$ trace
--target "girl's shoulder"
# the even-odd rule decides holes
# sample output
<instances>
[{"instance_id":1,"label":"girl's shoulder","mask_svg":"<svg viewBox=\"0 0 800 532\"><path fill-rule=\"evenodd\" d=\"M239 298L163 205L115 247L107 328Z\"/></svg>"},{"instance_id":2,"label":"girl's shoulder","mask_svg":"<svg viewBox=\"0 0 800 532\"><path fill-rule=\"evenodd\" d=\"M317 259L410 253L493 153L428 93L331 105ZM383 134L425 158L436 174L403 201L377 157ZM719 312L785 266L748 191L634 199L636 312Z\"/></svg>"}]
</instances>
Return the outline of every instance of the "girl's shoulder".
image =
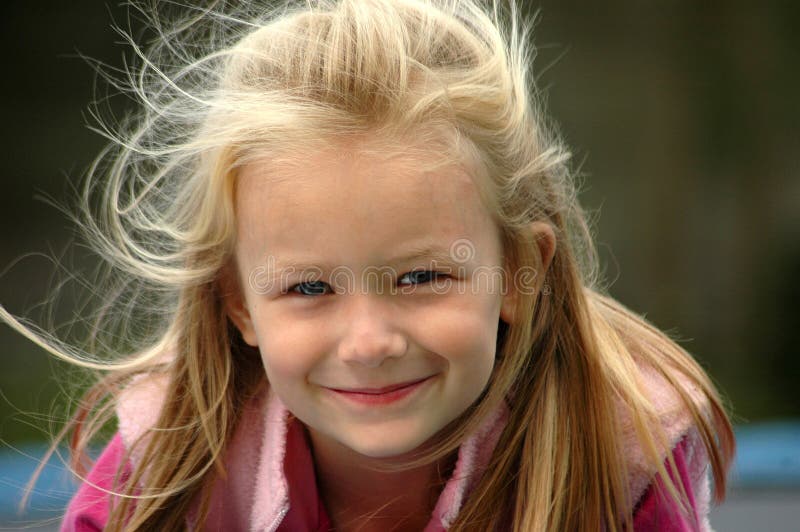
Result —
<instances>
[{"instance_id":1,"label":"girl's shoulder","mask_svg":"<svg viewBox=\"0 0 800 532\"><path fill-rule=\"evenodd\" d=\"M166 396L169 384L169 376L165 373L150 373L137 376L119 394L116 400L116 412L118 424L118 432L122 443L135 454L137 448L143 448L143 445L133 446L138 439L146 434L148 430L156 425Z\"/></svg>"},{"instance_id":2,"label":"girl's shoulder","mask_svg":"<svg viewBox=\"0 0 800 532\"><path fill-rule=\"evenodd\" d=\"M109 503L109 494L115 492L115 487L124 484L131 473L130 463L126 460L127 452L121 437L118 433L113 437L99 457L71 500L64 515L61 526L61 532L91 532L103 530L108 522L110 508Z\"/></svg>"},{"instance_id":3,"label":"girl's shoulder","mask_svg":"<svg viewBox=\"0 0 800 532\"><path fill-rule=\"evenodd\" d=\"M165 374L151 373L140 375L134 378L129 385L122 389L116 399L116 409L118 430L97 459L86 477L81 479L81 484L69 504L62 520L61 531L89 532L103 530L108 522L110 510L110 495L115 492L128 480L139 457L136 450L143 448L133 444L157 423L168 385L168 378Z\"/></svg>"},{"instance_id":4,"label":"girl's shoulder","mask_svg":"<svg viewBox=\"0 0 800 532\"><path fill-rule=\"evenodd\" d=\"M641 358L635 360L637 368L636 378L640 389L650 404L651 410L650 432L657 436L656 441L658 454L663 459L685 439L686 449L693 457L703 455L704 446L697 430L694 417L682 397L681 392L704 412L709 404L699 389L687 378L677 370L663 369L663 373ZM621 433L621 442L627 461L632 493L636 498L642 494L656 473L656 468L640 443L632 408L627 401L617 398L617 410Z\"/></svg>"},{"instance_id":5,"label":"girl's shoulder","mask_svg":"<svg viewBox=\"0 0 800 532\"><path fill-rule=\"evenodd\" d=\"M685 492L687 502L694 514L696 523L689 527L678 505L670 501L657 468L641 445L636 428L632 408L624 401L618 398L617 405L623 451L626 459L632 500L637 501L634 514L636 530L710 530L707 519L710 501L709 464L706 448L691 411L684 401L683 396L695 404L701 413L707 413L708 403L700 389L679 371L666 368L662 371L640 359L636 359L638 385L652 408L650 422L657 425L649 427L656 438L657 452L668 475L677 489Z\"/></svg>"},{"instance_id":6,"label":"girl's shoulder","mask_svg":"<svg viewBox=\"0 0 800 532\"><path fill-rule=\"evenodd\" d=\"M88 475L81 479L81 485L71 500L62 521L61 530L86 532L103 530L109 519L111 500L137 469L143 465L143 451L147 446L147 440L158 425L161 411L170 390L169 375L162 373L150 373L136 376L116 397L117 432L94 463ZM256 393L243 411L243 425L252 430L238 431L230 445L233 454L238 453L252 459L259 437L250 435L263 429L261 415L265 409L266 393ZM239 502L235 496L240 494L242 487L234 484L229 490L235 503L247 506L249 501L248 497L241 497ZM241 478L250 477L243 471L239 471L247 460L234 461L230 466L236 468ZM193 520L197 507L193 505L187 518ZM243 530L248 527L235 526L236 530ZM214 495L219 495L216 483ZM229 518L226 523L234 522ZM252 474L252 468L246 472Z\"/></svg>"},{"instance_id":7,"label":"girl's shoulder","mask_svg":"<svg viewBox=\"0 0 800 532\"><path fill-rule=\"evenodd\" d=\"M671 497L661 477L657 475L650 483L639 498L633 510L633 529L637 531L681 532L686 531L711 531L708 515L710 500L710 486L705 455L702 444L697 441L696 435L689 433L671 450L671 460L665 460L664 466L673 485L682 495L685 505L685 509Z\"/></svg>"}]
</instances>

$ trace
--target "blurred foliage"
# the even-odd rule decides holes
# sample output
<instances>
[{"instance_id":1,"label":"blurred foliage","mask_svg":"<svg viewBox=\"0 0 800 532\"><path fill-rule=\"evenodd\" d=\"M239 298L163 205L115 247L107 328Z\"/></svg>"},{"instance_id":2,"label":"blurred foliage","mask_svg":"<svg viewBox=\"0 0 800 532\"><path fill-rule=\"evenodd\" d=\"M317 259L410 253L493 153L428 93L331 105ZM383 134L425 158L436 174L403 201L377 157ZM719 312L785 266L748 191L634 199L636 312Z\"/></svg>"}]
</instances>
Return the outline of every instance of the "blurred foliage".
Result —
<instances>
[{"instance_id":1,"label":"blurred foliage","mask_svg":"<svg viewBox=\"0 0 800 532\"><path fill-rule=\"evenodd\" d=\"M612 295L676 337L704 365L732 403L736 422L800 415L800 396L795 389L800 367L797 339L800 259L800 189L798 153L800 35L793 26L800 18L800 3L776 1L754 3L737 0L715 5L684 1L598 2L522 2L538 19L534 36L539 51L533 68L551 114L574 153L574 163L582 182L582 202L597 217L596 232ZM93 72L74 52L78 51L118 68L129 53L110 26L112 17L126 26L126 8L97 1L75 3L47 2L7 4L0 24L5 63L2 142L6 150L0 207L3 228L0 250L0 301L12 312L40 323L70 324L83 309L74 303L81 287L64 289L48 314L41 305L72 269L89 272L95 265L76 244L66 217L40 198L49 195L62 203L104 141L85 127L87 102L93 97ZM0 330L0 437L8 442L41 439L50 422L64 417L64 398L83 388L85 380L4 326ZM122 113L132 103L123 97L109 97L108 108ZM59 270L42 253L55 256L64 268ZM77 330L58 329L69 338L81 332ZM101 84L96 96L107 97Z\"/></svg>"}]
</instances>

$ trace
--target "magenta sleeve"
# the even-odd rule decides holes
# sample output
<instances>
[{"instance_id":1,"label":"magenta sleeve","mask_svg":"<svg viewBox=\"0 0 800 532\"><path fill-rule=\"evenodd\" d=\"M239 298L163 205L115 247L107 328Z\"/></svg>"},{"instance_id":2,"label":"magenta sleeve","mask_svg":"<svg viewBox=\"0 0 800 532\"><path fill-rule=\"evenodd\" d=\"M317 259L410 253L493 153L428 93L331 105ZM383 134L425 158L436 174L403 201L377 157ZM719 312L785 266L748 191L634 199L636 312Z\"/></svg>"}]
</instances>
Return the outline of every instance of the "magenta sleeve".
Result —
<instances>
[{"instance_id":1,"label":"magenta sleeve","mask_svg":"<svg viewBox=\"0 0 800 532\"><path fill-rule=\"evenodd\" d=\"M707 516L709 492L709 486L707 478L707 458L701 441L695 437L685 436L675 447L672 452L675 469L666 460L664 465L672 481L678 489L682 486L686 493L687 512L683 510L679 504L673 500L664 486L663 481L659 475L648 488L634 510L633 523L635 532L670 532L703 531L709 529Z\"/></svg>"},{"instance_id":2,"label":"magenta sleeve","mask_svg":"<svg viewBox=\"0 0 800 532\"><path fill-rule=\"evenodd\" d=\"M120 465L126 454L124 445L119 434L116 434L98 458L93 467L69 504L61 524L61 532L91 532L103 530L108 520L110 496L106 490L114 490L115 486L114 482ZM130 464L126 463L119 480L122 481L130 475Z\"/></svg>"}]
</instances>

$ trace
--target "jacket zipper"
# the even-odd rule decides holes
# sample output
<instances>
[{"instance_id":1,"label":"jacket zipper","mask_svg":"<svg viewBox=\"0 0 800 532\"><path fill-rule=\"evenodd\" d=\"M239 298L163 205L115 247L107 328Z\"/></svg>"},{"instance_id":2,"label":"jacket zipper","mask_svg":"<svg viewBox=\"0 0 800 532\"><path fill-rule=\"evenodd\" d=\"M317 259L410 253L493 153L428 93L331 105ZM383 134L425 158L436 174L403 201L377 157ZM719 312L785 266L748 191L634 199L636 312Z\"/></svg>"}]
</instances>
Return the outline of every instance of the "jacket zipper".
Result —
<instances>
[{"instance_id":1,"label":"jacket zipper","mask_svg":"<svg viewBox=\"0 0 800 532\"><path fill-rule=\"evenodd\" d=\"M289 506L287 503L280 511L268 528L266 532L274 532L282 521L289 510Z\"/></svg>"}]
</instances>

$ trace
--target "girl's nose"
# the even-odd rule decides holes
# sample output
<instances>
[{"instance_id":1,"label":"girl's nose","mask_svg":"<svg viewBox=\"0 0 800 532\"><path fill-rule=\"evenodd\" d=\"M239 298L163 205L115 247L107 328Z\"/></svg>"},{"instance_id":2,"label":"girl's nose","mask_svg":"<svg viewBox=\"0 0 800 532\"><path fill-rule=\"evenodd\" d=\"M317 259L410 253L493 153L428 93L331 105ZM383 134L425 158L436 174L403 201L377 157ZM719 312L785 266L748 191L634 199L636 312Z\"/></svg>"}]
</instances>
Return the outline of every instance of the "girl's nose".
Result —
<instances>
[{"instance_id":1,"label":"girl's nose","mask_svg":"<svg viewBox=\"0 0 800 532\"><path fill-rule=\"evenodd\" d=\"M350 363L356 363L371 367L379 367L387 358L396 357L402 357L406 352L408 346L405 335L394 327L392 321L390 313L377 300L380 296L365 294L353 295L350 312L344 313L347 323L339 345L339 350L338 354L341 360Z\"/></svg>"}]
</instances>

